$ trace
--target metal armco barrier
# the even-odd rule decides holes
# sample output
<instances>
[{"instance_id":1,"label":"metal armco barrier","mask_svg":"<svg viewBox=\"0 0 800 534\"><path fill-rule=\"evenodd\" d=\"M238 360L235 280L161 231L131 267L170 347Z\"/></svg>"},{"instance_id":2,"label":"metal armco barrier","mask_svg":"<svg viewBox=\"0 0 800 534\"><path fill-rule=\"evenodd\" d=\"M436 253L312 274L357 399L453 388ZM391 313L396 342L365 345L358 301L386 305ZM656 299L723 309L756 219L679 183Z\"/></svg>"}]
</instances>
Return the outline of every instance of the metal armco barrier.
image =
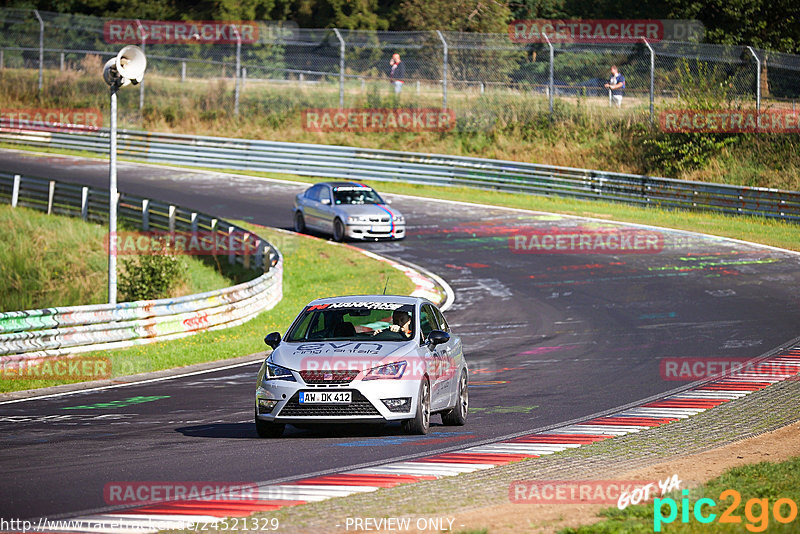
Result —
<instances>
[{"instance_id":1,"label":"metal armco barrier","mask_svg":"<svg viewBox=\"0 0 800 534\"><path fill-rule=\"evenodd\" d=\"M273 308L282 298L282 255L272 245L242 228L202 213L192 212L179 207L122 193L119 203L119 220L143 231L198 232L217 234L235 251L227 254L228 262L241 264L262 274L247 282L219 290L176 298L109 304L64 307L0 313L0 363L129 346L184 337L203 331L222 329L244 323L263 311ZM96 222L108 221L108 191L37 178L0 173L0 201L57 214L76 216ZM241 254L244 249L254 254Z\"/></svg>"},{"instance_id":2,"label":"metal armco barrier","mask_svg":"<svg viewBox=\"0 0 800 534\"><path fill-rule=\"evenodd\" d=\"M450 186L463 186L500 191L630 203L640 205L769 217L797 222L800 218L800 192L689 181L638 175L489 159L336 146L128 131L122 131L118 138L120 156L154 163L240 170L273 172L351 180L375 180ZM39 147L80 150L105 155L108 149L108 133L105 129L88 132L53 132L42 130L4 128L0 122L0 142Z\"/></svg>"}]
</instances>

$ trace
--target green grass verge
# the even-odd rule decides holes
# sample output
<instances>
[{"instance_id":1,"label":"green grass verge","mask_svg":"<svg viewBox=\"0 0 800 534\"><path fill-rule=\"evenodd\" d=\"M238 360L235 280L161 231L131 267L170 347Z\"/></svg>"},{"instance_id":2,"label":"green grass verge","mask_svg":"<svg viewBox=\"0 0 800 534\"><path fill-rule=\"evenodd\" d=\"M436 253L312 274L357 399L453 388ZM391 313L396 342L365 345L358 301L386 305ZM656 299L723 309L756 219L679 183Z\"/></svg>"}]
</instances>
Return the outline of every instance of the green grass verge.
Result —
<instances>
[{"instance_id":1,"label":"green grass verge","mask_svg":"<svg viewBox=\"0 0 800 534\"><path fill-rule=\"evenodd\" d=\"M107 255L103 246L108 229L101 225L85 222L78 218L58 215L51 215L28 208L12 208L8 205L0 205L0 263L0 311L13 311L38 308L102 303L107 302ZM186 256L180 259L185 267L183 279L171 296L178 296L223 288L232 284L227 274L207 259L198 259Z\"/></svg>"},{"instance_id":2,"label":"green grass verge","mask_svg":"<svg viewBox=\"0 0 800 534\"><path fill-rule=\"evenodd\" d=\"M775 519L774 508L779 499L790 499L793 505L783 502L778 512L785 518L791 517L791 506L796 511L800 503L800 457L778 463L763 462L734 468L703 485L690 490L685 504L681 492L673 492L669 497L675 500L676 517L670 524L660 520L660 530L655 530L655 504L630 506L622 510L610 508L600 513L605 519L592 525L563 529L559 534L591 534L622 533L631 534L661 532L671 533L744 532L797 532L800 528L800 518L796 512L792 522L782 523ZM694 515L697 503L700 498L712 499L714 505L705 500L701 509L703 517L717 514L713 521L703 525ZM668 518L670 514L670 504L660 503L660 517ZM737 523L720 523L721 516L729 508L731 518ZM740 502L736 503L733 496L722 495L725 490L734 490L740 494ZM683 522L682 511L688 509L687 522ZM762 503L749 502L755 498Z\"/></svg>"},{"instance_id":3,"label":"green grass verge","mask_svg":"<svg viewBox=\"0 0 800 534\"><path fill-rule=\"evenodd\" d=\"M388 276L387 293L410 294L414 287L410 280L388 264L365 256L351 248L333 244L317 238L298 236L238 221L239 226L256 231L278 247L284 255L284 296L277 306L242 325L224 330L202 333L182 339L115 350L88 353L87 358L109 358L111 365L112 376L116 377L151 371L180 367L197 363L227 359L266 350L262 338L271 331L284 332L299 311L310 301L316 298L341 295L372 294L382 292ZM75 380L42 380L19 379L15 380L0 380L0 393L44 387L79 381Z\"/></svg>"}]
</instances>

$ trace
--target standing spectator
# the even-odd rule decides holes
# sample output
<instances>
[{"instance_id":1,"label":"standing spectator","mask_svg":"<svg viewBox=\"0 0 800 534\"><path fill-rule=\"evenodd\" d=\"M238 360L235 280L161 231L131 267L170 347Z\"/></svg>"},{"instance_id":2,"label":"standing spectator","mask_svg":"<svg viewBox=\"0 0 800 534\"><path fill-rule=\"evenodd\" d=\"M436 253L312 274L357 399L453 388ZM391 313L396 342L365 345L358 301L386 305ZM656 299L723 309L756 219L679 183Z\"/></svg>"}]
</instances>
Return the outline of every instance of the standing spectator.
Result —
<instances>
[{"instance_id":1,"label":"standing spectator","mask_svg":"<svg viewBox=\"0 0 800 534\"><path fill-rule=\"evenodd\" d=\"M614 102L619 109L621 106L625 88L626 86L626 81L624 76L619 71L616 65L612 65L610 69L611 71L611 75L609 83L604 84L604 87L611 90L611 94Z\"/></svg>"},{"instance_id":2,"label":"standing spectator","mask_svg":"<svg viewBox=\"0 0 800 534\"><path fill-rule=\"evenodd\" d=\"M398 53L394 53L390 61L389 78L394 87L394 91L396 95L400 94L404 82L405 74L405 68Z\"/></svg>"}]
</instances>

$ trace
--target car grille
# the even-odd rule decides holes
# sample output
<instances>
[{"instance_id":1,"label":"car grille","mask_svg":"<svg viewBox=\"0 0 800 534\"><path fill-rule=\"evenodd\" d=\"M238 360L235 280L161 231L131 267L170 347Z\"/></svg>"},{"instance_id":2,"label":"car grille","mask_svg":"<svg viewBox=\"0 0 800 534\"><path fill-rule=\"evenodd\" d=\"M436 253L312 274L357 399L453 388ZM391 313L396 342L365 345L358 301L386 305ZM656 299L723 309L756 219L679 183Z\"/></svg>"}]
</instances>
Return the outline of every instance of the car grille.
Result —
<instances>
[{"instance_id":1,"label":"car grille","mask_svg":"<svg viewBox=\"0 0 800 534\"><path fill-rule=\"evenodd\" d=\"M369 221L372 222L381 222L386 223L390 222L390 218L388 217L369 217Z\"/></svg>"},{"instance_id":2,"label":"car grille","mask_svg":"<svg viewBox=\"0 0 800 534\"><path fill-rule=\"evenodd\" d=\"M306 384L349 384L358 374L359 370L303 370L298 372Z\"/></svg>"},{"instance_id":3,"label":"car grille","mask_svg":"<svg viewBox=\"0 0 800 534\"><path fill-rule=\"evenodd\" d=\"M381 416L378 411L359 391L352 391L352 400L351 404L325 405L315 404L307 405L299 403L299 392L294 395L286 404L278 415L283 417L296 416L321 417L340 416Z\"/></svg>"}]
</instances>

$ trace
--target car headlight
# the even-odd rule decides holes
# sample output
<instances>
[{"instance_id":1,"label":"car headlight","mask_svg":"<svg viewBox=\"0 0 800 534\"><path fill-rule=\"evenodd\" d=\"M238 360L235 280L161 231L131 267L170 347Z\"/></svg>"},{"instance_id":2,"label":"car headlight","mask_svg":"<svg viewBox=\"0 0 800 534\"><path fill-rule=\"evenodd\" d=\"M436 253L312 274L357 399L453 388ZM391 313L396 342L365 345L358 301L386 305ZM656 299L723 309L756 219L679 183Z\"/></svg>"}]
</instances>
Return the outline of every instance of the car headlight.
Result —
<instances>
[{"instance_id":1,"label":"car headlight","mask_svg":"<svg viewBox=\"0 0 800 534\"><path fill-rule=\"evenodd\" d=\"M393 217L393 221L397 223L405 223L405 221L404 216L400 215L396 215Z\"/></svg>"},{"instance_id":2,"label":"car headlight","mask_svg":"<svg viewBox=\"0 0 800 534\"><path fill-rule=\"evenodd\" d=\"M277 380L296 381L295 377L289 369L271 363L267 363L265 372L264 376L264 380Z\"/></svg>"},{"instance_id":3,"label":"car headlight","mask_svg":"<svg viewBox=\"0 0 800 534\"><path fill-rule=\"evenodd\" d=\"M370 369L362 380L385 379L397 379L402 376L406 368L407 362L405 361L399 361Z\"/></svg>"},{"instance_id":4,"label":"car headlight","mask_svg":"<svg viewBox=\"0 0 800 534\"><path fill-rule=\"evenodd\" d=\"M369 222L369 218L368 217L358 216L348 216L347 221L347 222L351 224L356 223L365 223Z\"/></svg>"}]
</instances>

